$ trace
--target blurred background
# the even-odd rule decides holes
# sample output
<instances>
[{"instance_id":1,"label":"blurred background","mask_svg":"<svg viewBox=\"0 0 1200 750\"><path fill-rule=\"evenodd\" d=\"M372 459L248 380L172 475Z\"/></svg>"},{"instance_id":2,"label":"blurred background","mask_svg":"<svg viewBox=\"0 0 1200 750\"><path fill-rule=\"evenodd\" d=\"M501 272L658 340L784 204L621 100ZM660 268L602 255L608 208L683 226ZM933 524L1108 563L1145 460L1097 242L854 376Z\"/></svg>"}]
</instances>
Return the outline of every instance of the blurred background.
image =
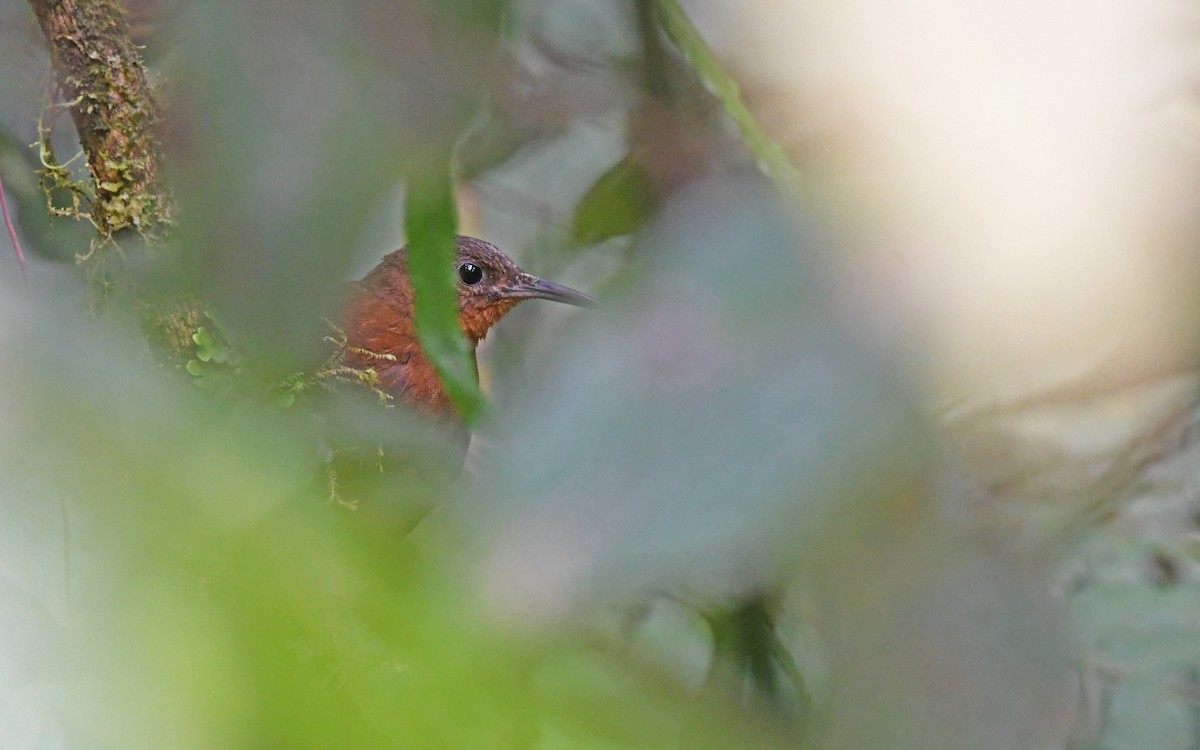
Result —
<instances>
[{"instance_id":1,"label":"blurred background","mask_svg":"<svg viewBox=\"0 0 1200 750\"><path fill-rule=\"evenodd\" d=\"M170 232L100 241L87 218L90 176L30 3L0 0L0 180L27 263L28 283L6 236L0 250L0 747L979 748L1200 748L1200 462L1196 372L1200 338L1200 11L1178 0L1036 2L605 0L258 2L127 0L123 11L160 103L161 179L175 201ZM452 174L458 230L495 242L527 270L592 294L595 310L524 304L494 330L479 351L486 402L463 473L442 471L444 435L329 375L330 327L348 283L405 242L405 198L435 171ZM347 455L414 456L405 472Z\"/></svg>"}]
</instances>

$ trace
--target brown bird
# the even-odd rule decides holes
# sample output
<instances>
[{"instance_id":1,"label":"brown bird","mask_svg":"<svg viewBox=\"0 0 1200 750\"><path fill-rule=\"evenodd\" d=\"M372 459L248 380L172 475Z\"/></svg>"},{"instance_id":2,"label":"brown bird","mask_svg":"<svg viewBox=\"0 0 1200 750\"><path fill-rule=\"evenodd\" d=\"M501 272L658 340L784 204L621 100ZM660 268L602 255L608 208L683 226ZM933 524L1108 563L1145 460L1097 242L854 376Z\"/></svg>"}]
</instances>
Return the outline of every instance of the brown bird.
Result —
<instances>
[{"instance_id":1,"label":"brown bird","mask_svg":"<svg viewBox=\"0 0 1200 750\"><path fill-rule=\"evenodd\" d=\"M374 368L378 378L378 387L398 402L438 420L460 428L463 423L433 366L420 346L414 321L413 292L408 270L407 246L389 254L359 282L355 283L341 322L346 333L346 365L360 369ZM498 321L524 299L546 299L578 306L594 305L594 300L585 294L526 273L493 244L471 237L458 235L455 271L458 283L459 325L474 349ZM390 355L392 359L371 355Z\"/></svg>"}]
</instances>

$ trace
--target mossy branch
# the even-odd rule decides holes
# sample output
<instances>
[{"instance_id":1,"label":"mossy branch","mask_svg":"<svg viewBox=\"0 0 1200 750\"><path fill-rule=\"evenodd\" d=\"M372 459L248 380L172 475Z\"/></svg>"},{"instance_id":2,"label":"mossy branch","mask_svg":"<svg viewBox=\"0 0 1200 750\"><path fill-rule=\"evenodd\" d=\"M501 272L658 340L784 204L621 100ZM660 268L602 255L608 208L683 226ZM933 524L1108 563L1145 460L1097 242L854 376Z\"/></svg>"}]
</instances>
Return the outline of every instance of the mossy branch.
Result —
<instances>
[{"instance_id":1,"label":"mossy branch","mask_svg":"<svg viewBox=\"0 0 1200 750\"><path fill-rule=\"evenodd\" d=\"M140 57L131 39L123 9L116 0L29 0L49 46L56 79L68 104L94 184L88 218L95 224L101 243L111 240L116 233L130 229L151 237L162 233L170 224L170 197L159 180L158 142L152 131L159 120L158 108Z\"/></svg>"}]
</instances>

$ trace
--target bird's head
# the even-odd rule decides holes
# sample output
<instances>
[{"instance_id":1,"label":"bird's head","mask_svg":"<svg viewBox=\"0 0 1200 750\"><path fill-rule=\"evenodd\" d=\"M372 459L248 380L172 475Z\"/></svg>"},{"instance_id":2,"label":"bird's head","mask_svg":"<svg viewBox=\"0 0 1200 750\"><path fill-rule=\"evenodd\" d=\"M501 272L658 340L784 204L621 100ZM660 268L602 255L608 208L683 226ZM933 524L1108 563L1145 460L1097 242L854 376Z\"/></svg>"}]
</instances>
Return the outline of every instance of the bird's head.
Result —
<instances>
[{"instance_id":1,"label":"bird's head","mask_svg":"<svg viewBox=\"0 0 1200 750\"><path fill-rule=\"evenodd\" d=\"M521 301L528 299L545 299L583 307L594 304L594 300L587 295L562 285L541 279L522 270L506 254L490 243L472 237L458 236L455 272L458 288L458 302L460 322L465 333L474 342L481 340L492 326Z\"/></svg>"},{"instance_id":2,"label":"bird's head","mask_svg":"<svg viewBox=\"0 0 1200 750\"><path fill-rule=\"evenodd\" d=\"M522 300L536 298L553 300L579 306L595 304L589 296L564 286L543 280L523 271L506 255L492 244L472 237L458 236L454 270L460 327L473 343L478 343L493 325ZM404 247L388 255L361 281L352 286L352 293L342 319L351 345L377 353L400 354L416 336L413 324L413 291L409 275L408 248Z\"/></svg>"},{"instance_id":3,"label":"bird's head","mask_svg":"<svg viewBox=\"0 0 1200 750\"><path fill-rule=\"evenodd\" d=\"M469 434L462 416L446 388L434 362L426 354L417 331L414 289L410 275L408 247L387 254L362 280L348 285L346 302L337 324L344 337L338 351L341 364L353 371L371 371L371 387L411 409L452 427L461 439ZM522 300L542 298L584 307L595 303L588 295L528 274L492 244L470 237L456 237L456 255L452 271L455 278L459 325L473 346L478 343L493 325Z\"/></svg>"}]
</instances>

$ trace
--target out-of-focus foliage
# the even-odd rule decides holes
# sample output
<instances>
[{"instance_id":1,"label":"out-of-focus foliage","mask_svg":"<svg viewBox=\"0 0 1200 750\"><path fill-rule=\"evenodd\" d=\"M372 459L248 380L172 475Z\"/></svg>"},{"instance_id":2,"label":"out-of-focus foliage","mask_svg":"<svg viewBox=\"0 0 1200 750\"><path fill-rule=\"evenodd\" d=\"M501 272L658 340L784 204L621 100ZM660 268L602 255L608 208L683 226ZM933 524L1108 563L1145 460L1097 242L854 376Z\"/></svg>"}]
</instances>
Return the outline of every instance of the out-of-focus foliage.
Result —
<instances>
[{"instance_id":1,"label":"out-of-focus foliage","mask_svg":"<svg viewBox=\"0 0 1200 750\"><path fill-rule=\"evenodd\" d=\"M1061 403L1012 400L949 412L931 407L950 338L930 313L974 309L952 262L913 283L900 268L923 248L1007 225L961 192L979 225L927 226L891 217L894 206L936 207L942 194L904 174L869 122L845 124L819 84L803 92L808 112L785 123L808 134L790 142L771 93L772 46L735 42L784 19L770 4L581 0L135 3L135 27L164 97L165 176L178 200L178 235L154 249L126 237L105 261L124 292L97 306L99 277L69 263L89 246L86 226L48 218L35 176L37 125L48 87L48 58L24 2L0 0L0 172L32 259L30 293L0 245L0 748L113 747L893 748L1164 748L1196 745L1200 620L1193 381L1140 397ZM336 318L345 286L406 239L413 241L425 347L436 353L461 409L477 418L467 471L459 475L453 439L373 392L371 373L340 367ZM531 272L584 289L602 302L588 312L531 302L510 314L482 350L487 410L449 316L447 243L457 227L496 242ZM863 107L887 87L816 43L795 45L804 75L834 82L859 70ZM880 183L851 184L857 136L890 171ZM797 32L857 30L830 10L803 5ZM65 161L78 149L60 114L53 147ZM1026 234L999 232L964 248L1005 247ZM187 327L173 329L169 312L196 301ZM954 160L926 162L944 188ZM793 161L815 164L801 189ZM1068 331L1076 307L1045 326Z\"/></svg>"},{"instance_id":2,"label":"out-of-focus foliage","mask_svg":"<svg viewBox=\"0 0 1200 750\"><path fill-rule=\"evenodd\" d=\"M481 506L476 514L519 512L536 537L509 539L517 565L584 579L632 597L668 585L680 595L718 601L765 588L817 544L831 517L889 514L926 461L923 432L901 389L887 378L888 353L856 338L849 320L839 319L830 303L837 285L813 260L813 249L831 238L784 224L776 197L761 179L705 183L683 193L639 240L640 258L630 266L628 283L606 296L606 306L580 321L570 340L532 350L529 357L543 364L558 390L531 389L512 397L507 421L494 427L497 443L506 438L523 453L499 451L479 473L509 501ZM541 560L561 558L560 540L578 534L574 548L580 559L547 566ZM549 584L528 594L556 610L566 605L542 600L566 593ZM520 576L501 575L495 585L518 584ZM560 457L554 463L538 460L552 451ZM919 505L897 513L922 515Z\"/></svg>"},{"instance_id":3,"label":"out-of-focus foliage","mask_svg":"<svg viewBox=\"0 0 1200 750\"><path fill-rule=\"evenodd\" d=\"M422 347L429 354L446 386L454 403L468 424L475 422L482 407L482 395L478 387L476 363L465 335L458 328L456 277L455 271L457 218L452 187L447 168L431 175L422 174L410 181L410 192L405 201L406 215L405 225L410 254L409 269L413 281L415 313Z\"/></svg>"},{"instance_id":4,"label":"out-of-focus foliage","mask_svg":"<svg viewBox=\"0 0 1200 750\"><path fill-rule=\"evenodd\" d=\"M655 207L654 190L649 178L640 164L627 156L604 173L580 200L573 221L573 232L576 239L583 244L591 244L615 237L632 234L643 225Z\"/></svg>"}]
</instances>

